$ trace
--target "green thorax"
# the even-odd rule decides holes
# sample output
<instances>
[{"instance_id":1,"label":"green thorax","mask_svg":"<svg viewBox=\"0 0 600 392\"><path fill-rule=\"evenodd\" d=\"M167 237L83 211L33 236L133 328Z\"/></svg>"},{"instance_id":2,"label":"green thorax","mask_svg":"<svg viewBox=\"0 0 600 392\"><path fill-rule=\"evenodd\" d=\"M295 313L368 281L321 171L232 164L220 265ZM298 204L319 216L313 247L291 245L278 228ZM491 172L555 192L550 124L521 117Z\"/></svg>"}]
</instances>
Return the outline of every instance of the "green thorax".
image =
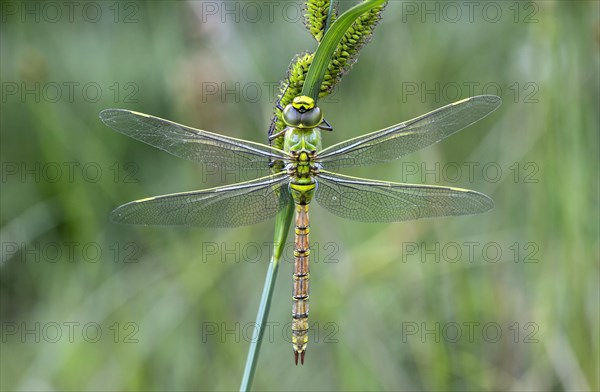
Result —
<instances>
[{"instance_id":1,"label":"green thorax","mask_svg":"<svg viewBox=\"0 0 600 392\"><path fill-rule=\"evenodd\" d=\"M322 148L320 131L317 127L323 120L321 112L312 99L308 97L301 96L295 98L293 102L284 109L283 118L287 126L284 139L284 151L288 152L292 158L287 167L288 172L292 178L290 185L291 194L296 204L309 204L312 199L316 185L313 175L318 169L315 161L317 154Z\"/></svg>"}]
</instances>

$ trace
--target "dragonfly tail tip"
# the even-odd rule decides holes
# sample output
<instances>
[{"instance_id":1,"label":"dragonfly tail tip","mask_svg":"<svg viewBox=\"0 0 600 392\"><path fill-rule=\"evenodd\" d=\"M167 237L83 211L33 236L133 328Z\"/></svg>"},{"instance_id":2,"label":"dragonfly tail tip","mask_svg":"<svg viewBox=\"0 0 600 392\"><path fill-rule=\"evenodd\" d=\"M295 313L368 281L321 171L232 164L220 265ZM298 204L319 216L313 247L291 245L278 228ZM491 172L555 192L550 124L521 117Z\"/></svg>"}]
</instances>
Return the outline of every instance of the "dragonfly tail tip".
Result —
<instances>
[{"instance_id":1,"label":"dragonfly tail tip","mask_svg":"<svg viewBox=\"0 0 600 392\"><path fill-rule=\"evenodd\" d=\"M305 351L299 352L294 350L294 354L295 364L298 365L298 359L300 356L300 362L302 366L304 363Z\"/></svg>"}]
</instances>

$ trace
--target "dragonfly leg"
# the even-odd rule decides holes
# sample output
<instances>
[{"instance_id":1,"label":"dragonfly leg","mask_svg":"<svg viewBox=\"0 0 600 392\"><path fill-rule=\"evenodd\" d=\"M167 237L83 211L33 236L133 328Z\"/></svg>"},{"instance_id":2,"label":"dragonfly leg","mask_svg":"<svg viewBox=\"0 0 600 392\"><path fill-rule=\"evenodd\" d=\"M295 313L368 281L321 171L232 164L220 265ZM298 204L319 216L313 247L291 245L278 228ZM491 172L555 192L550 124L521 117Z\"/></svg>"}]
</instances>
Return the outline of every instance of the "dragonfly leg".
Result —
<instances>
[{"instance_id":1,"label":"dragonfly leg","mask_svg":"<svg viewBox=\"0 0 600 392\"><path fill-rule=\"evenodd\" d=\"M274 135L276 125L278 117L276 113L272 119L269 129L268 133L269 137L269 141L271 141L279 136L285 132L283 131L278 133ZM279 110L282 113L284 109L281 104L281 99L284 97L285 93L289 87L289 83L288 83L277 101L275 105L275 108Z\"/></svg>"},{"instance_id":2,"label":"dragonfly leg","mask_svg":"<svg viewBox=\"0 0 600 392\"><path fill-rule=\"evenodd\" d=\"M279 132L275 134L271 135L269 135L269 141L271 141L281 136L282 135L286 133L289 128L290 127L287 127L285 128Z\"/></svg>"},{"instance_id":3,"label":"dragonfly leg","mask_svg":"<svg viewBox=\"0 0 600 392\"><path fill-rule=\"evenodd\" d=\"M333 127L328 123L326 119L323 118L323 120L319 126L317 127L319 128L326 131L333 131Z\"/></svg>"},{"instance_id":4,"label":"dragonfly leg","mask_svg":"<svg viewBox=\"0 0 600 392\"><path fill-rule=\"evenodd\" d=\"M275 129L277 121L277 115L274 115L271 121L268 132L269 139L271 142L272 138L271 137Z\"/></svg>"},{"instance_id":5,"label":"dragonfly leg","mask_svg":"<svg viewBox=\"0 0 600 392\"><path fill-rule=\"evenodd\" d=\"M280 110L281 111L285 110L284 109L281 105L281 100L285 95L285 94L290 86L289 81L285 88L281 94L281 95L276 104L276 108Z\"/></svg>"}]
</instances>

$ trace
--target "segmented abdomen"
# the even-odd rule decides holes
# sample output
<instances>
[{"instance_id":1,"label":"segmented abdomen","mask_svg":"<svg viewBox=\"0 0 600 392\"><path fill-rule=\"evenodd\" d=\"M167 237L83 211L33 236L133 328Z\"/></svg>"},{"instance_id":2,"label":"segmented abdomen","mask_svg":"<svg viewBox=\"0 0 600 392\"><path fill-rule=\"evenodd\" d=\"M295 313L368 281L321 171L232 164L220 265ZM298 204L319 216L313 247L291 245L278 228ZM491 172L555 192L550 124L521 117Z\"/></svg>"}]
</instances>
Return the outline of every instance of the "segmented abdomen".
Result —
<instances>
[{"instance_id":1,"label":"segmented abdomen","mask_svg":"<svg viewBox=\"0 0 600 392\"><path fill-rule=\"evenodd\" d=\"M309 218L308 214L309 208L309 204L296 204L295 239L295 243L294 254L295 258L293 278L292 339L296 365L297 364L299 354L303 365L305 352L308 341L308 324L309 302L309 256L310 252L309 245Z\"/></svg>"}]
</instances>

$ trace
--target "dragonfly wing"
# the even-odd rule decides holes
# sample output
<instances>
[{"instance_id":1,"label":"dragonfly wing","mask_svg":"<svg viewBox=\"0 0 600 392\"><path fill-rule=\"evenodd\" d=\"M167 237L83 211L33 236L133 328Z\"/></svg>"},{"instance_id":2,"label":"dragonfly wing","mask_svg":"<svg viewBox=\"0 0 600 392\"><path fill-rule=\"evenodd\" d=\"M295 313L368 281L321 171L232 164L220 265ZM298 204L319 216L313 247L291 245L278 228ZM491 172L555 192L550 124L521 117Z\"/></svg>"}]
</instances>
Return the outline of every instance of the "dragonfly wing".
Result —
<instances>
[{"instance_id":1,"label":"dragonfly wing","mask_svg":"<svg viewBox=\"0 0 600 392\"><path fill-rule=\"evenodd\" d=\"M493 201L486 195L470 190L449 187L395 183L356 178L323 171L317 177L317 191L315 196L318 203L333 213L344 218L367 222L390 222L411 220L432 217L473 214L487 211L493 207Z\"/></svg>"},{"instance_id":2,"label":"dragonfly wing","mask_svg":"<svg viewBox=\"0 0 600 392\"><path fill-rule=\"evenodd\" d=\"M129 224L174 226L225 227L233 227L253 224L274 216L280 208L290 202L291 198L288 191L289 176L283 172L277 174L246 182L204 190L171 194L134 201L120 206L111 213L111 220L118 223Z\"/></svg>"},{"instance_id":3,"label":"dragonfly wing","mask_svg":"<svg viewBox=\"0 0 600 392\"><path fill-rule=\"evenodd\" d=\"M268 169L269 159L278 160L282 159L287 155L282 151L266 145L220 135L192 128L153 116L124 109L108 109L100 112L100 118L106 125L123 134L163 150L179 157L192 161L230 169Z\"/></svg>"},{"instance_id":4,"label":"dragonfly wing","mask_svg":"<svg viewBox=\"0 0 600 392\"><path fill-rule=\"evenodd\" d=\"M377 131L336 144L323 150L319 155L322 166L328 170L336 170L343 167L359 166L390 161L435 143L451 135L485 117L501 105L501 100L498 96L482 95L455 102L414 119Z\"/></svg>"}]
</instances>

